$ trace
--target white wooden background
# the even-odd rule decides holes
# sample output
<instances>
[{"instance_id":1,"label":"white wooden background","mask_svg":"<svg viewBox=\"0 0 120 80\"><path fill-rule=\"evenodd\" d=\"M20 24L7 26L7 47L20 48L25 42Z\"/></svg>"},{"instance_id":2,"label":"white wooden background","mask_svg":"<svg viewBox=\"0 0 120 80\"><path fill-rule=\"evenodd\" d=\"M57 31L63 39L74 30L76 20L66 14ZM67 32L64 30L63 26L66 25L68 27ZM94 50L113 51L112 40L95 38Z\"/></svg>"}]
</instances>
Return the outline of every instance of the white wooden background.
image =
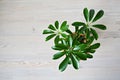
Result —
<instances>
[{"instance_id":1,"label":"white wooden background","mask_svg":"<svg viewBox=\"0 0 120 80\"><path fill-rule=\"evenodd\" d=\"M0 0L0 80L120 80L120 0ZM107 26L107 30L106 31L102 31L98 30L100 37L98 42L101 42L101 46L94 55L94 58L90 60L86 61L81 61L79 70L74 70L70 65L65 71L61 73L58 69L58 65L62 59L55 61L52 60L52 56L55 52L50 48L52 45L52 41L48 42L44 41L45 37L46 36L42 35L42 30L47 28L49 23L54 23L55 20L59 20L61 23L63 20L67 20L71 25L71 22L76 21L84 20L83 16L82 11L84 7L93 8L97 11L101 9L105 10L105 14L103 18L99 21L97 22L105 24Z\"/></svg>"}]
</instances>

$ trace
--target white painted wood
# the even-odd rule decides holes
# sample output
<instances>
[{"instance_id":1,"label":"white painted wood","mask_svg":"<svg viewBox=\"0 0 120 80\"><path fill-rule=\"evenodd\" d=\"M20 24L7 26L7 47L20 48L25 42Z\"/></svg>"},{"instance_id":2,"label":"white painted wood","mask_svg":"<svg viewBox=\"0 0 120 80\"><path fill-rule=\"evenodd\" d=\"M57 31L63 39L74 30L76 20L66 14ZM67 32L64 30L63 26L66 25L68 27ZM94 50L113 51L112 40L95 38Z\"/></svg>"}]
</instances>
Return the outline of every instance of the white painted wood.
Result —
<instances>
[{"instance_id":1,"label":"white painted wood","mask_svg":"<svg viewBox=\"0 0 120 80\"><path fill-rule=\"evenodd\" d=\"M120 0L63 0L65 1L59 0L0 0L0 80L120 80L120 26ZM52 55L56 52L49 48L52 46L52 41L46 43L44 40L45 36L43 35L42 34L42 30L46 28L47 28L48 24L52 23L56 20L57 20L61 21L66 20L71 24L71 22L75 21L84 20L82 12L83 7L93 8L96 10L102 9L106 12L105 13L104 17L98 22L107 25L107 29L106 31L102 31L98 30L100 36L99 42L101 42L101 46L94 55L94 58L90 60L86 61L81 61L80 68L80 69L76 71L71 67L73 66L68 66L68 67L65 72L62 72L58 71L58 64L62 60L54 61L52 59Z\"/></svg>"}]
</instances>

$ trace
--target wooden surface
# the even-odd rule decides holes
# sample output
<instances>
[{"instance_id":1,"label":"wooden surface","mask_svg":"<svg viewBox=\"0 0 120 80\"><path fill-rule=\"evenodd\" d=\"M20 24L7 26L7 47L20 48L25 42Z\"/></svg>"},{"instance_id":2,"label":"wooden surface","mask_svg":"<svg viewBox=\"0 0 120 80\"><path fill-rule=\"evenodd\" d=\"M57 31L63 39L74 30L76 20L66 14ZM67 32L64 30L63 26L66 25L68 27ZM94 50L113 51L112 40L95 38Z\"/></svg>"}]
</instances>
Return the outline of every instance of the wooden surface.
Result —
<instances>
[{"instance_id":1,"label":"wooden surface","mask_svg":"<svg viewBox=\"0 0 120 80\"><path fill-rule=\"evenodd\" d=\"M9 0L0 0L0 80L120 80L120 0L62 0ZM83 16L82 11L84 7L93 8L98 11L98 10L102 9L106 12L105 13L104 17L99 21L97 22L105 24L107 26L107 30L106 31L102 31L98 30L100 37L99 35L100 38L98 42L101 42L101 46L94 55L94 58L90 60L86 61L81 61L79 70L74 70L71 65L70 67L69 65L66 71L61 73L58 69L58 65L62 59L55 61L52 60L52 56L55 52L50 48L52 45L52 41L46 43L44 40L45 38L46 37L42 35L42 30L46 28L47 28L48 24L52 23L56 20L59 20L61 23L63 20L67 20L70 25L72 23L70 22L84 20Z\"/></svg>"}]
</instances>

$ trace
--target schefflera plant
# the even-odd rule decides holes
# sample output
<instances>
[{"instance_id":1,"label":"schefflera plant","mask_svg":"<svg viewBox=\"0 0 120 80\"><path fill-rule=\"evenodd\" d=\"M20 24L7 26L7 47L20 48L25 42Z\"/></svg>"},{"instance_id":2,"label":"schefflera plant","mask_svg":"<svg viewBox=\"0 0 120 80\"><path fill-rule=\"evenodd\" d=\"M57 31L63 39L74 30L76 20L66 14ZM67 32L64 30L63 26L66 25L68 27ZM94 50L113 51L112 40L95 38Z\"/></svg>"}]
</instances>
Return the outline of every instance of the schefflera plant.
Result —
<instances>
[{"instance_id":1,"label":"schefflera plant","mask_svg":"<svg viewBox=\"0 0 120 80\"><path fill-rule=\"evenodd\" d=\"M58 21L54 21L56 22L52 25L51 23L48 27L48 29L45 29L43 32L43 34L50 34L46 37L46 41L50 40L50 39L54 38L54 46L51 47L53 48L51 49L59 51L57 53L53 55L53 59L55 60L60 58L64 56L64 57L63 61L59 64L59 69L60 71L64 71L67 67L67 66L72 64L75 69L79 69L79 64L81 60L87 60L89 58L93 58L93 53L95 53L96 49L100 47L100 43L93 43L95 42L93 41L98 39L98 34L96 30L94 29L97 28L102 30L106 30L106 26L102 24L97 24L93 23L95 22L101 18L104 14L104 12L103 10L99 10L95 15L95 10L93 9L88 10L87 8L84 8L83 12L84 16L86 22L82 22L78 21L72 23L72 25L75 29L75 31L71 31L69 28L69 24L68 26L67 21L63 21L61 25Z\"/></svg>"}]
</instances>

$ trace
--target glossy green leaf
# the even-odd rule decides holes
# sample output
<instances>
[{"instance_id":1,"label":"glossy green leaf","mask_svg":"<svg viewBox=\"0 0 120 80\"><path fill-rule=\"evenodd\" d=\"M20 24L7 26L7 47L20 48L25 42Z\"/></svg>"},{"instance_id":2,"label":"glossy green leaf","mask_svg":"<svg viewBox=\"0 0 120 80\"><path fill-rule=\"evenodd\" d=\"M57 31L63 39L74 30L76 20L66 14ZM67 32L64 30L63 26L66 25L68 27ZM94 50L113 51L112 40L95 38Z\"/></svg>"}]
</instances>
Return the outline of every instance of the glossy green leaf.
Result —
<instances>
[{"instance_id":1,"label":"glossy green leaf","mask_svg":"<svg viewBox=\"0 0 120 80\"><path fill-rule=\"evenodd\" d=\"M84 31L88 28L84 27L81 27L78 31L79 33L83 33L83 31Z\"/></svg>"},{"instance_id":2,"label":"glossy green leaf","mask_svg":"<svg viewBox=\"0 0 120 80\"><path fill-rule=\"evenodd\" d=\"M80 44L82 45L78 45L80 46L80 50L83 51L85 48L86 50L87 44Z\"/></svg>"},{"instance_id":3,"label":"glossy green leaf","mask_svg":"<svg viewBox=\"0 0 120 80\"><path fill-rule=\"evenodd\" d=\"M91 25L94 27L102 30L106 30L106 26L101 24L94 24L96 25Z\"/></svg>"},{"instance_id":4,"label":"glossy green leaf","mask_svg":"<svg viewBox=\"0 0 120 80\"><path fill-rule=\"evenodd\" d=\"M88 27L85 31L86 31L86 38L89 38L90 36L90 31Z\"/></svg>"},{"instance_id":5,"label":"glossy green leaf","mask_svg":"<svg viewBox=\"0 0 120 80\"><path fill-rule=\"evenodd\" d=\"M80 50L80 46L75 46L73 50L76 50L74 51L79 50Z\"/></svg>"},{"instance_id":6,"label":"glossy green leaf","mask_svg":"<svg viewBox=\"0 0 120 80\"><path fill-rule=\"evenodd\" d=\"M64 52L59 52L53 55L53 57L54 61L56 59L58 59L64 55L66 53Z\"/></svg>"},{"instance_id":7,"label":"glossy green leaf","mask_svg":"<svg viewBox=\"0 0 120 80\"><path fill-rule=\"evenodd\" d=\"M73 40L71 36L69 36L69 44L71 48L72 46Z\"/></svg>"},{"instance_id":8,"label":"glossy green leaf","mask_svg":"<svg viewBox=\"0 0 120 80\"><path fill-rule=\"evenodd\" d=\"M77 32L79 28L80 27L75 27L75 32Z\"/></svg>"},{"instance_id":9,"label":"glossy green leaf","mask_svg":"<svg viewBox=\"0 0 120 80\"><path fill-rule=\"evenodd\" d=\"M72 45L74 45L79 44L79 40L77 39L78 37L74 38L73 37L73 41Z\"/></svg>"},{"instance_id":10,"label":"glossy green leaf","mask_svg":"<svg viewBox=\"0 0 120 80\"><path fill-rule=\"evenodd\" d=\"M91 44L90 49L96 49L100 47L100 43L96 43L92 45Z\"/></svg>"},{"instance_id":11,"label":"glossy green leaf","mask_svg":"<svg viewBox=\"0 0 120 80\"><path fill-rule=\"evenodd\" d=\"M54 26L50 24L48 27L48 28L52 30L56 30Z\"/></svg>"},{"instance_id":12,"label":"glossy green leaf","mask_svg":"<svg viewBox=\"0 0 120 80\"><path fill-rule=\"evenodd\" d=\"M88 22L89 18L88 9L86 8L84 8L83 12L85 20Z\"/></svg>"},{"instance_id":13,"label":"glossy green leaf","mask_svg":"<svg viewBox=\"0 0 120 80\"><path fill-rule=\"evenodd\" d=\"M96 31L94 29L90 28L91 30L91 32L96 40L98 39L98 35Z\"/></svg>"},{"instance_id":14,"label":"glossy green leaf","mask_svg":"<svg viewBox=\"0 0 120 80\"><path fill-rule=\"evenodd\" d=\"M81 22L76 22L72 23L72 27L73 26L77 27L85 25L85 23Z\"/></svg>"},{"instance_id":15,"label":"glossy green leaf","mask_svg":"<svg viewBox=\"0 0 120 80\"><path fill-rule=\"evenodd\" d=\"M57 21L55 21L55 26L57 30L59 27L59 22Z\"/></svg>"},{"instance_id":16,"label":"glossy green leaf","mask_svg":"<svg viewBox=\"0 0 120 80\"><path fill-rule=\"evenodd\" d=\"M91 49L89 52L91 53L95 53L95 50Z\"/></svg>"},{"instance_id":17,"label":"glossy green leaf","mask_svg":"<svg viewBox=\"0 0 120 80\"><path fill-rule=\"evenodd\" d=\"M95 53L95 50L90 48L90 46L83 51L86 53Z\"/></svg>"},{"instance_id":18,"label":"glossy green leaf","mask_svg":"<svg viewBox=\"0 0 120 80\"><path fill-rule=\"evenodd\" d=\"M67 46L63 44L56 44L55 46L62 49L67 49Z\"/></svg>"},{"instance_id":19,"label":"glossy green leaf","mask_svg":"<svg viewBox=\"0 0 120 80\"><path fill-rule=\"evenodd\" d=\"M46 41L47 41L53 38L56 34L52 34L46 37Z\"/></svg>"},{"instance_id":20,"label":"glossy green leaf","mask_svg":"<svg viewBox=\"0 0 120 80\"><path fill-rule=\"evenodd\" d=\"M75 26L75 32L77 32L79 28L79 26L84 26L86 24L82 22L75 22L71 24L73 25L71 26Z\"/></svg>"},{"instance_id":21,"label":"glossy green leaf","mask_svg":"<svg viewBox=\"0 0 120 80\"><path fill-rule=\"evenodd\" d=\"M95 13L95 10L94 9L90 9L89 14L89 21L91 21Z\"/></svg>"},{"instance_id":22,"label":"glossy green leaf","mask_svg":"<svg viewBox=\"0 0 120 80\"><path fill-rule=\"evenodd\" d=\"M65 38L67 38L67 35L64 33L62 33L61 36Z\"/></svg>"},{"instance_id":23,"label":"glossy green leaf","mask_svg":"<svg viewBox=\"0 0 120 80\"><path fill-rule=\"evenodd\" d=\"M73 63L72 62L70 58L69 59L68 65L69 63L69 65Z\"/></svg>"},{"instance_id":24,"label":"glossy green leaf","mask_svg":"<svg viewBox=\"0 0 120 80\"><path fill-rule=\"evenodd\" d=\"M61 72L65 70L67 67L69 61L69 57L67 57L60 63L59 68L59 69Z\"/></svg>"},{"instance_id":25,"label":"glossy green leaf","mask_svg":"<svg viewBox=\"0 0 120 80\"><path fill-rule=\"evenodd\" d=\"M72 64L75 69L79 69L79 62L76 57L72 54L71 53L71 58Z\"/></svg>"},{"instance_id":26,"label":"glossy green leaf","mask_svg":"<svg viewBox=\"0 0 120 80\"><path fill-rule=\"evenodd\" d=\"M54 46L50 47L54 50L63 50L63 48L58 47Z\"/></svg>"},{"instance_id":27,"label":"glossy green leaf","mask_svg":"<svg viewBox=\"0 0 120 80\"><path fill-rule=\"evenodd\" d=\"M94 39L94 37L92 35L90 38L89 36L89 40L88 44L89 44L93 43Z\"/></svg>"},{"instance_id":28,"label":"glossy green leaf","mask_svg":"<svg viewBox=\"0 0 120 80\"><path fill-rule=\"evenodd\" d=\"M60 43L59 42L59 35L55 37L54 42L56 44Z\"/></svg>"},{"instance_id":29,"label":"glossy green leaf","mask_svg":"<svg viewBox=\"0 0 120 80\"><path fill-rule=\"evenodd\" d=\"M61 25L60 29L63 31L69 30L68 29L69 25L67 25L67 21L64 21Z\"/></svg>"},{"instance_id":30,"label":"glossy green leaf","mask_svg":"<svg viewBox=\"0 0 120 80\"><path fill-rule=\"evenodd\" d=\"M90 54L86 54L87 58L92 58L94 57Z\"/></svg>"},{"instance_id":31,"label":"glossy green leaf","mask_svg":"<svg viewBox=\"0 0 120 80\"><path fill-rule=\"evenodd\" d=\"M63 43L66 47L67 45L67 44L65 40L62 40L62 45Z\"/></svg>"},{"instance_id":32,"label":"glossy green leaf","mask_svg":"<svg viewBox=\"0 0 120 80\"><path fill-rule=\"evenodd\" d=\"M96 15L92 22L94 22L101 18L104 14L104 11L102 10L100 10Z\"/></svg>"},{"instance_id":33,"label":"glossy green leaf","mask_svg":"<svg viewBox=\"0 0 120 80\"><path fill-rule=\"evenodd\" d=\"M65 31L68 32L66 33L72 34L72 31L69 29Z\"/></svg>"},{"instance_id":34,"label":"glossy green leaf","mask_svg":"<svg viewBox=\"0 0 120 80\"><path fill-rule=\"evenodd\" d=\"M44 29L43 34L48 34L55 33L53 31L49 30L45 30Z\"/></svg>"},{"instance_id":35,"label":"glossy green leaf","mask_svg":"<svg viewBox=\"0 0 120 80\"><path fill-rule=\"evenodd\" d=\"M87 60L87 58L86 54L81 52L77 52L76 55L82 60Z\"/></svg>"},{"instance_id":36,"label":"glossy green leaf","mask_svg":"<svg viewBox=\"0 0 120 80\"><path fill-rule=\"evenodd\" d=\"M81 59L76 55L75 56L80 63L80 61Z\"/></svg>"}]
</instances>

